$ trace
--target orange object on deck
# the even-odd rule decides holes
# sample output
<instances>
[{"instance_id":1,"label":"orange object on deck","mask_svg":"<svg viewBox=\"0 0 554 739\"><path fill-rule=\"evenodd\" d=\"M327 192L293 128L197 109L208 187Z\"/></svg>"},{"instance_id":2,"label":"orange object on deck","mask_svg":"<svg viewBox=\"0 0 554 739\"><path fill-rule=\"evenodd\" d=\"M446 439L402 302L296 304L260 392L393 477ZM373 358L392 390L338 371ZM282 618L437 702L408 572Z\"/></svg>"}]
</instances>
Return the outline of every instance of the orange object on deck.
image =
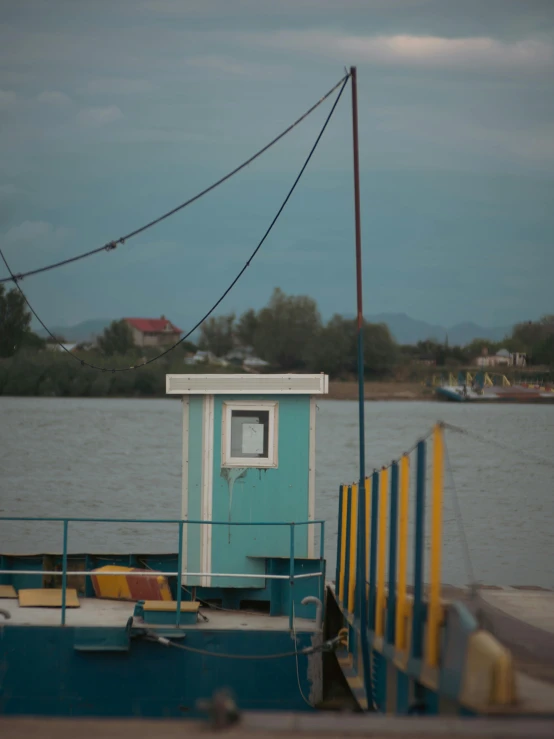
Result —
<instances>
[{"instance_id":1,"label":"orange object on deck","mask_svg":"<svg viewBox=\"0 0 554 739\"><path fill-rule=\"evenodd\" d=\"M96 597L101 598L136 601L140 600L163 601L173 601L167 578L161 573L144 569L127 567L116 565L108 565L97 569L91 577ZM109 574L102 575L102 573L111 573L117 572L122 574Z\"/></svg>"}]
</instances>

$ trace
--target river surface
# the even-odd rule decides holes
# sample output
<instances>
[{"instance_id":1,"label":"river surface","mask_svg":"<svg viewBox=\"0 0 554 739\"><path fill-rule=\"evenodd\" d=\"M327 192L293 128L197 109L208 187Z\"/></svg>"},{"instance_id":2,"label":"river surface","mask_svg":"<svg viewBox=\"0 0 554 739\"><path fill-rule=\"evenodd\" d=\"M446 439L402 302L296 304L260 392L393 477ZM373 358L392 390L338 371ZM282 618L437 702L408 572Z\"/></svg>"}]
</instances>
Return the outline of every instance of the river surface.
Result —
<instances>
[{"instance_id":1,"label":"river surface","mask_svg":"<svg viewBox=\"0 0 554 739\"><path fill-rule=\"evenodd\" d=\"M463 427L484 440L447 431L447 444L451 466L445 476L443 582L465 584L474 579L486 584L554 586L554 407L531 405L485 406L392 401L366 403L366 454L368 470L387 464L425 435L438 419ZM180 518L181 457L181 404L173 400L146 400L18 398L0 397L0 515L92 517ZM316 517L326 519L326 552L329 576L334 577L339 483L353 480L358 476L357 407L353 401L320 401L317 419L317 482ZM175 525L99 524L71 524L68 549L73 552L176 551ZM61 552L62 532L61 523L0 522L0 553ZM461 517L457 513L453 495L457 495Z\"/></svg>"}]
</instances>

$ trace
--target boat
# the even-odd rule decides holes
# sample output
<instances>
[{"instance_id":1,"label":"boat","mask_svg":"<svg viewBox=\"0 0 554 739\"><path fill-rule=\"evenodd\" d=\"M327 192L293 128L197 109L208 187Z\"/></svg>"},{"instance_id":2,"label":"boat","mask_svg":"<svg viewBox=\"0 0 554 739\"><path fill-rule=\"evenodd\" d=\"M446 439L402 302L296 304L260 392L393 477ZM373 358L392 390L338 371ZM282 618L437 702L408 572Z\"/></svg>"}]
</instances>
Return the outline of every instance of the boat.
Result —
<instances>
[{"instance_id":1,"label":"boat","mask_svg":"<svg viewBox=\"0 0 554 739\"><path fill-rule=\"evenodd\" d=\"M456 376L451 373L440 376L434 376L432 382L438 399L456 402L494 402L517 403L543 403L554 402L554 386L547 383L531 383L527 382L511 383L505 375L479 372L475 374L468 372L461 372Z\"/></svg>"},{"instance_id":2,"label":"boat","mask_svg":"<svg viewBox=\"0 0 554 739\"><path fill-rule=\"evenodd\" d=\"M360 203L357 140L357 78L354 66L347 75L352 85L357 285L359 464L351 482L340 486L337 513L337 561L331 573L325 559L326 526L316 515L316 401L329 392L326 374L168 374L165 392L182 404L182 511L179 519L0 516L0 520L34 526L46 520L59 525L61 543L56 553L0 554L0 679L0 712L3 716L189 718L209 713L219 725L233 722L240 710L312 712L329 708L406 715L485 715L544 714L547 701L529 702L517 676L510 650L486 629L468 605L467 592L443 593L441 575L444 426L440 423L393 462L366 475ZM69 534L93 525L101 542L104 525L167 526L176 546L171 554L135 550L118 555L99 547L93 551L69 551ZM413 591L408 588L408 525L415 525ZM425 585L425 513L430 512L430 582ZM415 481L415 519L410 521L410 479ZM432 456L432 478L427 478L427 457Z\"/></svg>"}]
</instances>

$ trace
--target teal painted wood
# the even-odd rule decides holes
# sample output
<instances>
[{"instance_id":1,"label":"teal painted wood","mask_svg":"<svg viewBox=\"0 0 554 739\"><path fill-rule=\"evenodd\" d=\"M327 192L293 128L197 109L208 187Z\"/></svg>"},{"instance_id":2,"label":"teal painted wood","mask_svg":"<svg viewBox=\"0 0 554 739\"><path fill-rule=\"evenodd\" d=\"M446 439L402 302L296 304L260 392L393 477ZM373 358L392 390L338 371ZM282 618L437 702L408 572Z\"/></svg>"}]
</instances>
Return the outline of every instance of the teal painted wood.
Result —
<instances>
[{"instance_id":1,"label":"teal painted wood","mask_svg":"<svg viewBox=\"0 0 554 739\"><path fill-rule=\"evenodd\" d=\"M396 698L396 713L399 715L405 715L408 713L410 705L410 679L405 673L400 670L397 671Z\"/></svg>"},{"instance_id":2,"label":"teal painted wood","mask_svg":"<svg viewBox=\"0 0 554 739\"><path fill-rule=\"evenodd\" d=\"M346 533L345 566L343 576L344 580L343 597L342 605L347 611L348 607L348 596L350 577L350 542L351 534L352 512L352 487L348 485L347 492L347 507L346 514L347 518L346 525Z\"/></svg>"},{"instance_id":3,"label":"teal painted wood","mask_svg":"<svg viewBox=\"0 0 554 739\"><path fill-rule=\"evenodd\" d=\"M1 570L22 570L37 571L36 575L31 573L14 575L8 574L0 575L0 584L12 584L16 590L25 589L41 588L43 583L43 577L40 573L43 569L43 556L31 555L15 555L3 554L0 559ZM20 565L24 558L24 566Z\"/></svg>"},{"instance_id":4,"label":"teal painted wood","mask_svg":"<svg viewBox=\"0 0 554 739\"><path fill-rule=\"evenodd\" d=\"M377 542L378 528L379 502L379 472L374 471L371 478L371 521L370 544L369 579L369 592L368 607L369 611L368 624L368 629L375 630L376 587Z\"/></svg>"},{"instance_id":5,"label":"teal painted wood","mask_svg":"<svg viewBox=\"0 0 554 739\"><path fill-rule=\"evenodd\" d=\"M420 441L417 445L416 500L415 521L414 561L415 565L414 572L414 594L412 622L412 657L418 659L422 657L423 643L423 589L424 567L425 521L425 509L426 445L424 441Z\"/></svg>"},{"instance_id":6,"label":"teal painted wood","mask_svg":"<svg viewBox=\"0 0 554 739\"><path fill-rule=\"evenodd\" d=\"M183 522L179 522L178 527L178 544L177 567L178 576L177 574L176 593L176 602L177 602L175 618L176 625L179 626L181 618L181 605L183 590L181 586L182 582L183 556Z\"/></svg>"},{"instance_id":7,"label":"teal painted wood","mask_svg":"<svg viewBox=\"0 0 554 739\"><path fill-rule=\"evenodd\" d=\"M339 594L341 572L341 557L342 539L343 517L344 487L342 484L339 488L339 508L338 525L336 559L335 590Z\"/></svg>"},{"instance_id":8,"label":"teal painted wood","mask_svg":"<svg viewBox=\"0 0 554 739\"><path fill-rule=\"evenodd\" d=\"M256 521L296 522L309 520L309 482L310 397L304 396L215 396L214 401L214 432L212 521ZM278 402L278 467L266 469L246 468L243 474L237 477L229 474L232 470L222 468L221 450L223 402L242 402L247 400L258 401L270 400ZM212 571L257 574L264 575L265 563L251 557L289 557L290 537L288 527L281 526L249 527L238 530L232 527L218 526L212 530ZM212 586L239 588L264 586L263 577L259 579L245 578L212 578ZM308 526L297 526L295 533L295 556L304 557L308 555Z\"/></svg>"},{"instance_id":9,"label":"teal painted wood","mask_svg":"<svg viewBox=\"0 0 554 739\"><path fill-rule=\"evenodd\" d=\"M190 396L189 403L189 442L188 449L189 453L188 470L188 504L187 519L202 520L201 509L202 475L202 456L203 398L199 396ZM201 572L200 547L200 526L196 524L187 524L186 529L186 571ZM201 579L197 577L187 577L187 585L199 585Z\"/></svg>"}]
</instances>

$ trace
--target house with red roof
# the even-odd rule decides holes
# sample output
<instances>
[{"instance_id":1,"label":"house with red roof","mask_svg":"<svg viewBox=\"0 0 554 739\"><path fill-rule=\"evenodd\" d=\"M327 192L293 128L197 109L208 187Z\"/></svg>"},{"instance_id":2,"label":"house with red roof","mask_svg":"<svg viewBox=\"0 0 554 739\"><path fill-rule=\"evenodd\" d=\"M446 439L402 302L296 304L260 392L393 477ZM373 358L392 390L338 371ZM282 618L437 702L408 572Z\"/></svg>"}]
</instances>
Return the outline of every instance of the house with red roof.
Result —
<instances>
[{"instance_id":1,"label":"house with red roof","mask_svg":"<svg viewBox=\"0 0 554 739\"><path fill-rule=\"evenodd\" d=\"M162 347L170 345L179 340L182 330L176 326L163 315L159 319L147 318L124 318L132 333L135 346L144 347Z\"/></svg>"}]
</instances>

